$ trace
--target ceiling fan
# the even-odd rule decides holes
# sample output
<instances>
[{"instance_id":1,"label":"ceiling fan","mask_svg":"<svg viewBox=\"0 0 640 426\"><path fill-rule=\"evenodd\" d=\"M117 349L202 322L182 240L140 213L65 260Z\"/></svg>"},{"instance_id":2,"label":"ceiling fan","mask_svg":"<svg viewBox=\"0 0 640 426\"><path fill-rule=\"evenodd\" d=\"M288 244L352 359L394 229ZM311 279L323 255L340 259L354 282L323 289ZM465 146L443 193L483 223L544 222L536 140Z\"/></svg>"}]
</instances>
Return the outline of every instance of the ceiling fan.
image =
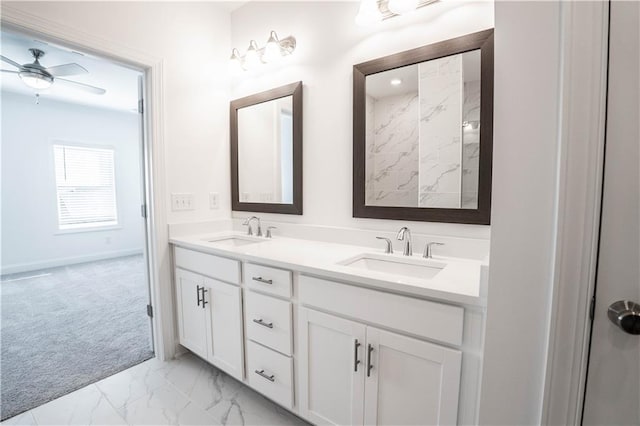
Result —
<instances>
[{"instance_id":1,"label":"ceiling fan","mask_svg":"<svg viewBox=\"0 0 640 426\"><path fill-rule=\"evenodd\" d=\"M0 54L1 60L17 68L18 71L7 70L3 69L1 71L5 73L17 74L24 83L31 88L40 90L49 88L54 82L59 82L70 87L83 90L91 93L101 95L107 92L105 89L74 81L60 78L62 76L69 76L83 74L88 72L85 68L75 63L64 64L46 68L40 64L39 59L44 56L45 52L36 48L29 49L34 58L34 62L22 65Z\"/></svg>"}]
</instances>

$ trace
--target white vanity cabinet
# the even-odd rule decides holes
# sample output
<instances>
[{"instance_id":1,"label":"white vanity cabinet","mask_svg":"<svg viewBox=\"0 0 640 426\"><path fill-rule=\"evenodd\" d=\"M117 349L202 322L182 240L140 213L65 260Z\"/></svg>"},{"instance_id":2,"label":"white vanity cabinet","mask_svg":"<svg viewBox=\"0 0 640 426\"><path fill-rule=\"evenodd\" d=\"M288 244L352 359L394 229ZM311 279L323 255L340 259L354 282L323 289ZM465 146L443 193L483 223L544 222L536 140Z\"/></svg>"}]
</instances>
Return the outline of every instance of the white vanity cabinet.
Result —
<instances>
[{"instance_id":1,"label":"white vanity cabinet","mask_svg":"<svg viewBox=\"0 0 640 426\"><path fill-rule=\"evenodd\" d=\"M481 307L407 295L359 285L357 280L342 282L319 275L299 271L293 266L251 258L246 260L240 252L229 258L176 246L174 251L179 340L182 345L278 404L314 424L350 425L445 424L476 424L482 359L483 311Z\"/></svg>"},{"instance_id":2,"label":"white vanity cabinet","mask_svg":"<svg viewBox=\"0 0 640 426\"><path fill-rule=\"evenodd\" d=\"M216 276L217 270L200 269L198 261L210 268L212 259L214 263L237 262L232 260L176 248L176 269L175 274L177 305L177 319L179 343L235 378L242 380L244 375L242 302L241 290L239 286L217 280L199 273L201 270ZM228 271L233 270L233 264L226 264L232 267L222 271L225 278L234 278ZM196 272L183 269L185 267L196 268ZM191 253L197 256L192 257Z\"/></svg>"},{"instance_id":3,"label":"white vanity cabinet","mask_svg":"<svg viewBox=\"0 0 640 426\"><path fill-rule=\"evenodd\" d=\"M366 343L366 326L359 323L305 308L300 308L298 333L299 343L298 371L300 375L300 411L302 416L317 424L348 425L363 425L364 380L366 367L363 356Z\"/></svg>"},{"instance_id":4,"label":"white vanity cabinet","mask_svg":"<svg viewBox=\"0 0 640 426\"><path fill-rule=\"evenodd\" d=\"M175 277L177 298L178 332L180 343L201 357L206 358L208 353L207 344L207 329L206 310L202 308L201 295L201 289L204 288L204 277L200 275L178 268L176 270Z\"/></svg>"},{"instance_id":5,"label":"white vanity cabinet","mask_svg":"<svg viewBox=\"0 0 640 426\"><path fill-rule=\"evenodd\" d=\"M294 410L294 394L293 323L293 306L290 298L292 294L292 271L246 262L244 266L245 304L245 320L247 352L247 380L250 386L287 409Z\"/></svg>"},{"instance_id":6,"label":"white vanity cabinet","mask_svg":"<svg viewBox=\"0 0 640 426\"><path fill-rule=\"evenodd\" d=\"M299 341L300 411L303 416L317 423L341 425L424 424L456 424L457 419L462 361L462 351L380 329L364 322L372 322L404 330L411 329L432 338L429 333L433 332L436 337L456 342L462 333L462 313L460 308L443 305L434 310L443 320L450 319L455 326L447 331L433 330L433 324L424 326L398 325L405 321L409 323L423 319L407 316L392 305L404 296L389 295L362 288L352 287L339 298L334 293L337 283L304 276L300 280L300 302L311 307L299 307ZM431 307L434 302L415 300L426 308ZM341 318L339 314L362 319L362 322ZM316 311L313 307L338 313L334 315ZM396 314L389 316L389 308ZM383 300L389 303L386 307L382 305Z\"/></svg>"}]
</instances>

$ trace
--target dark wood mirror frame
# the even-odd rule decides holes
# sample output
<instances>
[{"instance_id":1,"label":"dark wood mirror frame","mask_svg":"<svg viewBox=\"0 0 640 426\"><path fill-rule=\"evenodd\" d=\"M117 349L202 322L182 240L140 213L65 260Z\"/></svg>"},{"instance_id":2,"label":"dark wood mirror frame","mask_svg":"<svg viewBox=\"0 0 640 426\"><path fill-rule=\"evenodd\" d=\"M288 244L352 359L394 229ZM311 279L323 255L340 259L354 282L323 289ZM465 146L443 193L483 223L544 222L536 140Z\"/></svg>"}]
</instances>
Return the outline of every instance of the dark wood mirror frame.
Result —
<instances>
[{"instance_id":1,"label":"dark wood mirror frame","mask_svg":"<svg viewBox=\"0 0 640 426\"><path fill-rule=\"evenodd\" d=\"M231 153L231 179L232 211L244 211L301 215L303 210L302 171L302 126L303 120L302 81L294 83L231 101L230 107L230 131ZM293 134L293 204L268 203L240 202L239 197L238 143L238 110L242 108L285 97L292 96Z\"/></svg>"},{"instance_id":2,"label":"dark wood mirror frame","mask_svg":"<svg viewBox=\"0 0 640 426\"><path fill-rule=\"evenodd\" d=\"M490 225L492 165L494 62L493 29L490 29L406 51L355 65L353 69L353 217L440 222ZM365 183L366 142L365 138L366 120L366 76L389 70L479 49L481 57L481 94L478 199L478 209L472 209L402 207L382 206L366 206Z\"/></svg>"}]
</instances>

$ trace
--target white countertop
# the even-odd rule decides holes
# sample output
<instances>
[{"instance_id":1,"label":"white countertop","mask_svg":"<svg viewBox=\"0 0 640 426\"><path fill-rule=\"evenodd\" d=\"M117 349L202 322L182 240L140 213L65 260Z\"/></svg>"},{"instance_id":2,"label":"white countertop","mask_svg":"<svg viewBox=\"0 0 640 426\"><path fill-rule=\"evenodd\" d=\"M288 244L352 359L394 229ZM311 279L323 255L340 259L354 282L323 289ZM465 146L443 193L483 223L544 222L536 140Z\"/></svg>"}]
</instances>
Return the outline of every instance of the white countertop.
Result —
<instances>
[{"instance_id":1,"label":"white countertop","mask_svg":"<svg viewBox=\"0 0 640 426\"><path fill-rule=\"evenodd\" d=\"M485 302L481 289L481 261L459 258L434 256L432 260L447 264L433 279L423 279L389 274L341 265L339 263L366 253L380 255L382 251L366 247L290 238L276 236L272 239L259 238L260 242L241 246L223 246L209 240L233 236L247 237L239 232L222 232L174 237L169 240L174 245L203 252L246 261L265 264L341 281L347 281L354 284L390 292L474 306L484 306ZM382 255L406 260L402 253ZM414 254L412 258L421 261L421 255Z\"/></svg>"}]
</instances>

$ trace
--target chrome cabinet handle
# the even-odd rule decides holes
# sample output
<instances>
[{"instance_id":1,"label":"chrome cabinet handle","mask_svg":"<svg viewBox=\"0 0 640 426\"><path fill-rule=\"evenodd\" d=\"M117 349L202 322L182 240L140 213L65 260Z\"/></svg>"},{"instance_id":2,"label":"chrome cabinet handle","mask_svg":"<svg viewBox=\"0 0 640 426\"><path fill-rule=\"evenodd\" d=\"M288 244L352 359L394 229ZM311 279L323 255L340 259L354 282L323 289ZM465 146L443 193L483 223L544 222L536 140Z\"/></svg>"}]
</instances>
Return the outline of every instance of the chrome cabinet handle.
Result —
<instances>
[{"instance_id":1,"label":"chrome cabinet handle","mask_svg":"<svg viewBox=\"0 0 640 426\"><path fill-rule=\"evenodd\" d=\"M201 300L200 292L203 287L197 285L197 289L196 293L197 297L197 306L200 306Z\"/></svg>"},{"instance_id":2,"label":"chrome cabinet handle","mask_svg":"<svg viewBox=\"0 0 640 426\"><path fill-rule=\"evenodd\" d=\"M362 363L361 362L358 358L358 348L362 345L357 341L359 340L355 339L354 348L354 372L357 372L358 370L358 364Z\"/></svg>"},{"instance_id":3,"label":"chrome cabinet handle","mask_svg":"<svg viewBox=\"0 0 640 426\"><path fill-rule=\"evenodd\" d=\"M264 378L272 382L275 382L275 377L274 375L270 375L270 376L264 373L264 369L262 370L255 370L255 373Z\"/></svg>"},{"instance_id":4,"label":"chrome cabinet handle","mask_svg":"<svg viewBox=\"0 0 640 426\"><path fill-rule=\"evenodd\" d=\"M372 371L373 366L371 362L371 355L374 349L372 345L370 344L368 345L367 364L367 377L370 377L371 369Z\"/></svg>"},{"instance_id":5,"label":"chrome cabinet handle","mask_svg":"<svg viewBox=\"0 0 640 426\"><path fill-rule=\"evenodd\" d=\"M253 319L253 322L260 325L268 328L271 329L274 327L272 322L270 323L265 323L263 319Z\"/></svg>"},{"instance_id":6,"label":"chrome cabinet handle","mask_svg":"<svg viewBox=\"0 0 640 426\"><path fill-rule=\"evenodd\" d=\"M206 304L210 303L205 299L205 293L209 291L203 286L201 289L202 291L202 308L205 309Z\"/></svg>"},{"instance_id":7,"label":"chrome cabinet handle","mask_svg":"<svg viewBox=\"0 0 640 426\"><path fill-rule=\"evenodd\" d=\"M265 279L261 277L252 277L252 280L266 284L270 284L269 285L273 284L273 281L269 279Z\"/></svg>"}]
</instances>

